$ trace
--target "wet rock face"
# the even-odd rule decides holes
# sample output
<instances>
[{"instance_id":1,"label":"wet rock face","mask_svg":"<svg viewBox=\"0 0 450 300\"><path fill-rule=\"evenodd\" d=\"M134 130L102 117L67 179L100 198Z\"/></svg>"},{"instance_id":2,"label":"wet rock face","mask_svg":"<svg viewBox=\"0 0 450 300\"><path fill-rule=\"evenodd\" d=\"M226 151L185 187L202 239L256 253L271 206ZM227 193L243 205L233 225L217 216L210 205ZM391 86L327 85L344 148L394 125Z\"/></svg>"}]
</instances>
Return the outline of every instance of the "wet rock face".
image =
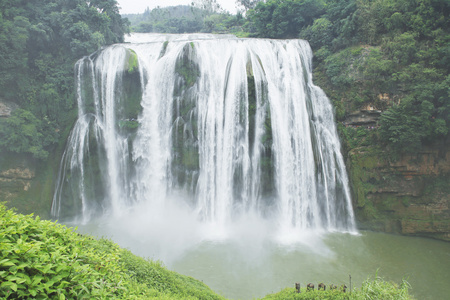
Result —
<instances>
[{"instance_id":1,"label":"wet rock face","mask_svg":"<svg viewBox=\"0 0 450 300\"><path fill-rule=\"evenodd\" d=\"M20 166L20 164L11 168L0 169L0 201L4 201L11 202L18 198L22 194L27 192L31 187L33 179L35 179L35 171L27 167Z\"/></svg>"},{"instance_id":2,"label":"wet rock face","mask_svg":"<svg viewBox=\"0 0 450 300\"><path fill-rule=\"evenodd\" d=\"M355 149L349 153L348 165L350 170L356 211L358 217L360 228L396 233L425 236L450 241L450 152L443 152L430 148L413 156L405 156L395 161L384 158L378 153Z\"/></svg>"},{"instance_id":3,"label":"wet rock face","mask_svg":"<svg viewBox=\"0 0 450 300\"><path fill-rule=\"evenodd\" d=\"M35 176L35 172L27 168L14 168L16 169L11 169L0 171L0 178L11 179L18 179L29 180L33 179Z\"/></svg>"},{"instance_id":4,"label":"wet rock face","mask_svg":"<svg viewBox=\"0 0 450 300\"><path fill-rule=\"evenodd\" d=\"M364 109L360 109L362 110L356 111L348 115L343 123L344 125L349 126L376 126L377 123L379 119L381 112L382 111L372 109L368 110Z\"/></svg>"},{"instance_id":5,"label":"wet rock face","mask_svg":"<svg viewBox=\"0 0 450 300\"><path fill-rule=\"evenodd\" d=\"M0 153L0 201L5 201L8 206L17 208L19 212L28 213L33 212L34 207L29 206L33 203L27 200L31 193L33 197L37 197L32 190L32 187L36 179L36 168L33 160L23 155Z\"/></svg>"}]
</instances>

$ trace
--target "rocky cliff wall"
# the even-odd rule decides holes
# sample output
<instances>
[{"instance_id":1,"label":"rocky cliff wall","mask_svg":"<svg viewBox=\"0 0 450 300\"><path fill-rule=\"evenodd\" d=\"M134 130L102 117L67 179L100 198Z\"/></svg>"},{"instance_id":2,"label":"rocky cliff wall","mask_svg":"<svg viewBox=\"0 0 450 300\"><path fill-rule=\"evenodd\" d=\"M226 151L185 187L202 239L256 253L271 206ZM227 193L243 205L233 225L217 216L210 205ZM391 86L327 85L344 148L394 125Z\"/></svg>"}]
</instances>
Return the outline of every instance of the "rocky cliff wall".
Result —
<instances>
[{"instance_id":1,"label":"rocky cliff wall","mask_svg":"<svg viewBox=\"0 0 450 300\"><path fill-rule=\"evenodd\" d=\"M430 237L450 241L450 151L446 151L446 147L430 147L414 155L406 155L396 159L390 159L386 151L375 146L368 146L350 150L347 159L347 164L349 171L352 185L354 205L360 228L387 232Z\"/></svg>"},{"instance_id":2,"label":"rocky cliff wall","mask_svg":"<svg viewBox=\"0 0 450 300\"><path fill-rule=\"evenodd\" d=\"M52 198L54 177L53 162L38 162L29 156L23 155L4 153L0 153L0 202L6 202L7 206L16 208L19 213L28 214L34 213L44 218L49 218Z\"/></svg>"},{"instance_id":3,"label":"rocky cliff wall","mask_svg":"<svg viewBox=\"0 0 450 300\"><path fill-rule=\"evenodd\" d=\"M0 191L0 197L7 201L11 201L15 199L15 194L28 191L30 189L32 181L35 177L35 171L23 166L17 166L13 168L0 171L0 185L2 188Z\"/></svg>"},{"instance_id":4,"label":"rocky cliff wall","mask_svg":"<svg viewBox=\"0 0 450 300\"><path fill-rule=\"evenodd\" d=\"M19 213L28 214L32 213L38 215L42 218L50 218L50 213L53 196L54 183L58 172L60 159L65 143L70 131L71 127L67 127L61 134L60 142L49 150L50 154L48 158L44 160L40 160L33 158L31 154L4 153L0 149L0 202L6 202L6 206L16 208ZM11 115L19 106L14 103L0 99L0 129ZM76 115L75 109L72 113L74 120Z\"/></svg>"}]
</instances>

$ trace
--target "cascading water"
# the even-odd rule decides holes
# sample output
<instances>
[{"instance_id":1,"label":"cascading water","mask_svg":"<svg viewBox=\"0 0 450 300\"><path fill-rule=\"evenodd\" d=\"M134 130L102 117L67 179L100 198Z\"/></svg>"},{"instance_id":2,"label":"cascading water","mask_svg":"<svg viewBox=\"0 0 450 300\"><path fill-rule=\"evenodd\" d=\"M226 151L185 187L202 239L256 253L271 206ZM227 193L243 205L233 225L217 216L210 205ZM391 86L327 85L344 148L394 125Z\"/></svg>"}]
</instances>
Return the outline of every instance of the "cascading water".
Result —
<instances>
[{"instance_id":1,"label":"cascading water","mask_svg":"<svg viewBox=\"0 0 450 300\"><path fill-rule=\"evenodd\" d=\"M136 205L149 204L153 213L171 213L163 208L168 199L175 199L190 209L194 219L225 229L237 219L251 215L271 220L281 232L297 232L307 229L352 232L356 231L346 172L330 103L321 89L312 84L311 65L312 53L307 42L300 40L275 40L241 39L230 36L194 35L136 35L129 39L132 43L114 45L80 60L76 66L76 78L79 112L77 121L69 138L62 160L52 208L53 217L61 219L80 218L83 223L98 215L120 215Z\"/></svg>"},{"instance_id":2,"label":"cascading water","mask_svg":"<svg viewBox=\"0 0 450 300\"><path fill-rule=\"evenodd\" d=\"M75 67L78 105L78 118L70 135L62 159L52 207L53 217L78 227L79 232L108 237L139 255L160 260L171 269L203 281L216 291L232 299L254 299L301 281L302 287L309 283L347 284L350 273L356 287L379 269L387 279L395 281L408 275L418 298L434 297L439 300L448 295L446 281L448 277L448 247L432 241L365 232L360 235L348 234L356 233L347 177L329 101L321 90L311 82L311 51L306 41L241 39L230 36L132 34L126 43L109 47L80 60Z\"/></svg>"}]
</instances>

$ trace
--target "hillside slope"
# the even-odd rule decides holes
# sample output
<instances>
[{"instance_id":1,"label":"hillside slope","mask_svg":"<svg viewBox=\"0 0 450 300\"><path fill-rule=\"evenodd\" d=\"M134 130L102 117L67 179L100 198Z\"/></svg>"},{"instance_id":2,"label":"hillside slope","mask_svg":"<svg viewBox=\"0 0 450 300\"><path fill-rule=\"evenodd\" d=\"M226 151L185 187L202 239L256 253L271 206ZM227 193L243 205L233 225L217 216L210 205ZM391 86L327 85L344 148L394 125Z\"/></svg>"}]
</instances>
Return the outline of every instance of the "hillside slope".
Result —
<instances>
[{"instance_id":1,"label":"hillside slope","mask_svg":"<svg viewBox=\"0 0 450 300\"><path fill-rule=\"evenodd\" d=\"M93 297L97 299L222 299L201 282L168 270L160 263L147 260L133 255L130 251L120 248L117 244L105 239L96 240L89 236L81 235L66 227L49 221L42 221L37 217L20 215L6 209L4 205L0 203L0 298L5 299L26 299L30 298L39 299L85 299Z\"/></svg>"}]
</instances>

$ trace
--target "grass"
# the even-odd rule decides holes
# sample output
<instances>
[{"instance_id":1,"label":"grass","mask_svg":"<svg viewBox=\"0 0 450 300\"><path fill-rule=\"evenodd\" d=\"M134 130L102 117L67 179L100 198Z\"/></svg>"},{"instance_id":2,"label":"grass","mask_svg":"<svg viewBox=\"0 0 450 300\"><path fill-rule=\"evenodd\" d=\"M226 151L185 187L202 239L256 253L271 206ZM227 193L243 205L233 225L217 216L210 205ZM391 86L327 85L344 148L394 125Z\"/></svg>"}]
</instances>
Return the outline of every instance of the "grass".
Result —
<instances>
[{"instance_id":1,"label":"grass","mask_svg":"<svg viewBox=\"0 0 450 300\"><path fill-rule=\"evenodd\" d=\"M86 235L81 235L63 225L48 221L43 221L32 215L22 215L6 208L4 204L0 202L0 299L173 299L225 299L198 280L167 270L161 263L138 257L109 240L103 239L98 240ZM408 293L408 285L405 281L400 287L377 278L365 281L360 289L345 293L339 290L315 291L307 292L304 288L299 294L292 287L275 294L267 295L264 299L413 299Z\"/></svg>"}]
</instances>

